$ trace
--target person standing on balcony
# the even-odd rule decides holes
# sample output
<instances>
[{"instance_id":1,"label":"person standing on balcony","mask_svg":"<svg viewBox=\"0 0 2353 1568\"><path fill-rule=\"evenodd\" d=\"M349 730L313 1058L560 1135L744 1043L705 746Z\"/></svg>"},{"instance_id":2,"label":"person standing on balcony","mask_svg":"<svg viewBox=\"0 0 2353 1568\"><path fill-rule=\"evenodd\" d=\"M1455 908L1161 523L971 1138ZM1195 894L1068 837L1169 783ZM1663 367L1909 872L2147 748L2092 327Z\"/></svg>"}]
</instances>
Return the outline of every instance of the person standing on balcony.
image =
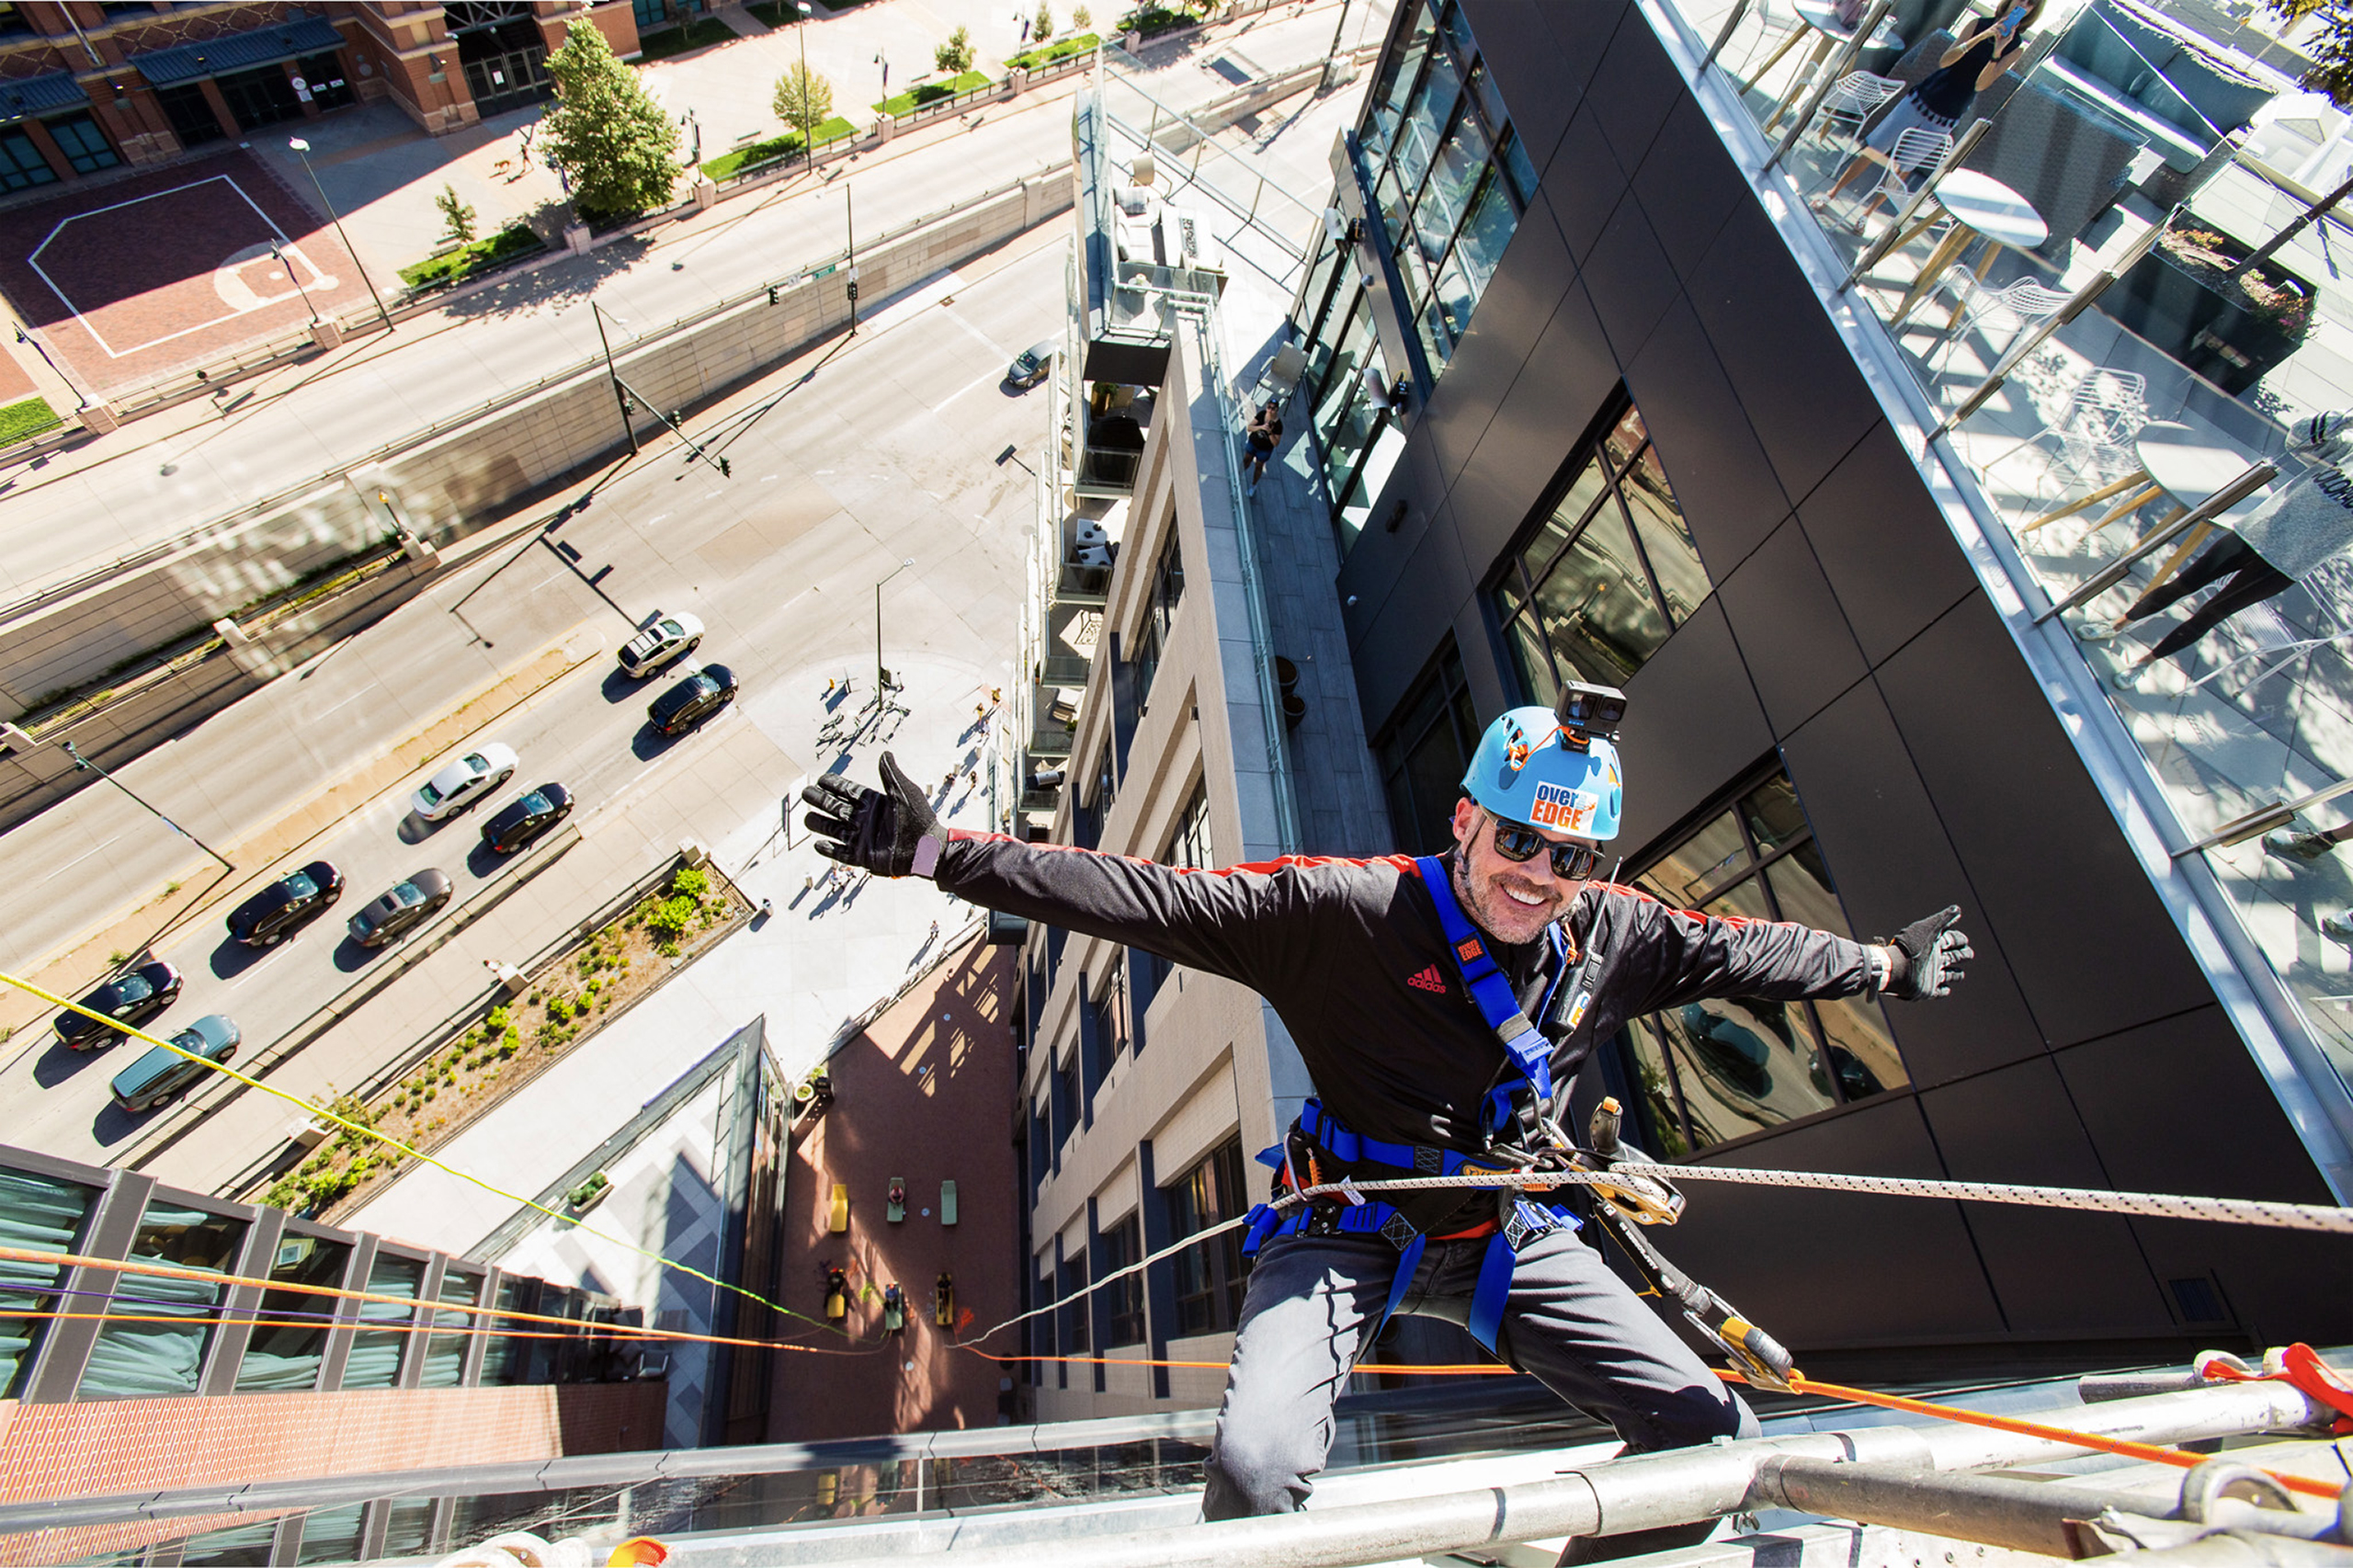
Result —
<instances>
[{"instance_id":1,"label":"person standing on balcony","mask_svg":"<svg viewBox=\"0 0 2353 1568\"><path fill-rule=\"evenodd\" d=\"M1949 136L1982 92L2025 58L2024 32L2040 17L2044 0L2007 0L1996 17L1976 19L1939 58L1938 68L1910 88L1862 139L1865 149L1844 168L1829 189L1809 203L1816 213L1824 212L1834 199L1871 164L1893 166L1897 138L1906 130L1924 129ZM1901 171L1907 176L1923 171L1908 166Z\"/></svg>"},{"instance_id":2,"label":"person standing on balcony","mask_svg":"<svg viewBox=\"0 0 2353 1568\"><path fill-rule=\"evenodd\" d=\"M1445 857L1293 857L1212 871L944 826L888 753L875 790L830 773L802 792L821 855L886 876L921 875L972 903L1146 950L1256 990L1280 1017L1316 1088L1282 1143L1259 1157L1275 1169L1274 1197L1328 1183L1504 1168L1559 1169L1571 1152L1556 1119L1588 1053L1636 1016L1711 997L1943 996L1972 953L1951 906L1872 945L1799 926L1683 912L1597 876L1621 818L1621 773L1612 734L1625 699L1608 688L1572 686L1557 709L1518 707L1488 726L1465 773ZM1453 1187L1388 1193L1396 1204L1333 1199L1253 1210L1246 1249L1255 1253L1205 1482L1204 1517L1218 1519L1298 1510L1327 1460L1335 1397L1392 1312L1460 1324L1514 1368L1612 1424L1631 1450L1646 1451L1759 1434L1754 1415L1577 1233L1582 1221L1558 1193ZM1564 1562L1665 1549L1702 1540L1711 1523L1574 1541Z\"/></svg>"},{"instance_id":3,"label":"person standing on balcony","mask_svg":"<svg viewBox=\"0 0 2353 1568\"><path fill-rule=\"evenodd\" d=\"M1270 398L1252 417L1247 429L1245 465L1248 472L1248 491L1253 494L1284 434L1284 426L1278 403Z\"/></svg>"},{"instance_id":4,"label":"person standing on balcony","mask_svg":"<svg viewBox=\"0 0 2353 1568\"><path fill-rule=\"evenodd\" d=\"M2194 644L2228 619L2280 593L2311 572L2353 548L2353 478L2344 466L2353 458L2353 416L2327 413L2300 421L2291 433L2289 455L2307 461L2303 473L2273 493L2245 520L2224 526L2213 540L2170 579L2143 592L2113 621L2084 623L2076 634L2087 643L2113 640L2135 624L2219 582L2222 588L2133 662L2118 669L2112 680L2119 690L2134 690L2152 665Z\"/></svg>"}]
</instances>

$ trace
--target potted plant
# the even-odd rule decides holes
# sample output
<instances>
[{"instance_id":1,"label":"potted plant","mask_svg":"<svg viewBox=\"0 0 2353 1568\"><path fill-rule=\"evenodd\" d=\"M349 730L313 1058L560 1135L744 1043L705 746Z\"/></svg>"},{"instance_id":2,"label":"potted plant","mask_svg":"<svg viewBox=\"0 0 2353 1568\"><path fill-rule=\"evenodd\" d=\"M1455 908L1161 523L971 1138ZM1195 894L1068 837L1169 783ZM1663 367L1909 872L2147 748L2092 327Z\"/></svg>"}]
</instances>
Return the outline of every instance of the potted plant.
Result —
<instances>
[{"instance_id":1,"label":"potted plant","mask_svg":"<svg viewBox=\"0 0 2353 1568\"><path fill-rule=\"evenodd\" d=\"M2143 258L2100 297L2100 307L2117 322L2230 394L2242 393L2301 347L2313 315L2315 290L2313 283L2225 233L2201 226L2169 227Z\"/></svg>"},{"instance_id":2,"label":"potted plant","mask_svg":"<svg viewBox=\"0 0 2353 1568\"><path fill-rule=\"evenodd\" d=\"M601 1201L610 1189L609 1176L599 1170L569 1191L566 1198L567 1206L575 1214L585 1214Z\"/></svg>"}]
</instances>

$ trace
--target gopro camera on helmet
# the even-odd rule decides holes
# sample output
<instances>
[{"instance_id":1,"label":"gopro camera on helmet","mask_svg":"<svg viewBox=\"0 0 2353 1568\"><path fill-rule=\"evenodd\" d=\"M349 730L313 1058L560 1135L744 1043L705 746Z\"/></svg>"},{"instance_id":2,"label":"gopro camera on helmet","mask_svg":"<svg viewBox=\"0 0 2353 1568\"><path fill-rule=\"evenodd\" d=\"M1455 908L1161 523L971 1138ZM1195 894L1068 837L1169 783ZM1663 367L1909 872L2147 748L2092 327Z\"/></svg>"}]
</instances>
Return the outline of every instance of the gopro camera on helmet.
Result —
<instances>
[{"instance_id":1,"label":"gopro camera on helmet","mask_svg":"<svg viewBox=\"0 0 2353 1568\"><path fill-rule=\"evenodd\" d=\"M1596 736L1613 741L1627 709L1627 698L1617 688L1570 681L1566 684L1555 704L1554 714L1563 733L1563 744L1574 751L1585 752Z\"/></svg>"}]
</instances>

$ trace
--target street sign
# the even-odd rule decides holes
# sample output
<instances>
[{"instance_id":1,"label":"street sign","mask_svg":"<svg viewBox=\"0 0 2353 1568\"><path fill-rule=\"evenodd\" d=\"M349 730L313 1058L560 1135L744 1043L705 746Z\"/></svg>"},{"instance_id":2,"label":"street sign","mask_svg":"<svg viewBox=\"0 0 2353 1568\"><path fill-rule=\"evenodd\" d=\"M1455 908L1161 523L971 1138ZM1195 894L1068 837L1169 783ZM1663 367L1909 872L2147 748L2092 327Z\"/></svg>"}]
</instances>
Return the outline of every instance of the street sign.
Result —
<instances>
[{"instance_id":1,"label":"street sign","mask_svg":"<svg viewBox=\"0 0 2353 1568\"><path fill-rule=\"evenodd\" d=\"M838 264L829 264L822 267L812 270L807 276L813 280L824 278L832 274L837 269Z\"/></svg>"}]
</instances>

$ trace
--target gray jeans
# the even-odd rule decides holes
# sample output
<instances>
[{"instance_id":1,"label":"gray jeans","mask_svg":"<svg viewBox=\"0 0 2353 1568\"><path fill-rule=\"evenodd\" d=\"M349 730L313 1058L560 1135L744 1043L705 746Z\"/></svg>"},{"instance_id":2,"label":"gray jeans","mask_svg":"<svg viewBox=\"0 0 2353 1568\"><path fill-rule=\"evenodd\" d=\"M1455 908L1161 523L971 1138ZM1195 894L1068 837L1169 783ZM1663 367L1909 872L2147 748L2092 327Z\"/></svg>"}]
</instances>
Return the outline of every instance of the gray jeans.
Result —
<instances>
[{"instance_id":1,"label":"gray jeans","mask_svg":"<svg viewBox=\"0 0 2353 1568\"><path fill-rule=\"evenodd\" d=\"M1204 1516L1211 1520L1297 1510L1306 1500L1333 1443L1333 1403L1381 1322L1401 1254L1380 1237L1292 1235L1266 1243L1251 1272L1206 1475ZM1496 1343L1503 1359L1582 1409L1610 1423L1631 1450L1644 1451L1702 1443L1717 1436L1756 1437L1760 1430L1752 1413L1574 1231L1564 1228L1532 1241L1520 1252ZM1398 1311L1466 1324L1487 1241L1428 1242Z\"/></svg>"}]
</instances>

